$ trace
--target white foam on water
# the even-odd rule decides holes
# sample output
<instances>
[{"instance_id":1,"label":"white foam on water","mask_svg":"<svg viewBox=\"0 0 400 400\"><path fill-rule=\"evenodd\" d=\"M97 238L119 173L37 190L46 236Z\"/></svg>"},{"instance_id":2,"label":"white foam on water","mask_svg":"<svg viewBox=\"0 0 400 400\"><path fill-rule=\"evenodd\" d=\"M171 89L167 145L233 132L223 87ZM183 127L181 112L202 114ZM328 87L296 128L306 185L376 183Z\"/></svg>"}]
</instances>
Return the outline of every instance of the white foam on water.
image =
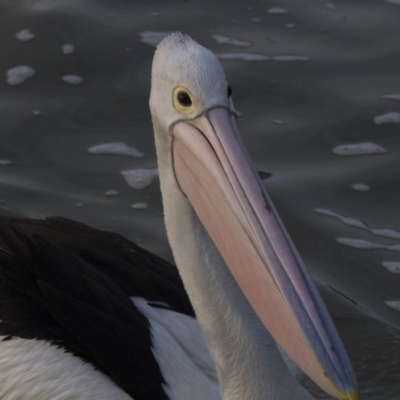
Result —
<instances>
[{"instance_id":1,"label":"white foam on water","mask_svg":"<svg viewBox=\"0 0 400 400\"><path fill-rule=\"evenodd\" d=\"M362 183L356 183L351 186L352 189L357 191L364 192L370 191L370 187L366 184Z\"/></svg>"},{"instance_id":2,"label":"white foam on water","mask_svg":"<svg viewBox=\"0 0 400 400\"><path fill-rule=\"evenodd\" d=\"M103 193L107 196L116 196L120 195L120 191L114 190L110 189L112 190L108 190Z\"/></svg>"},{"instance_id":3,"label":"white foam on water","mask_svg":"<svg viewBox=\"0 0 400 400\"><path fill-rule=\"evenodd\" d=\"M8 70L6 74L8 84L13 86L14 85L22 84L24 82L35 74L35 70L32 67L24 65L20 65L15 67Z\"/></svg>"},{"instance_id":4,"label":"white foam on water","mask_svg":"<svg viewBox=\"0 0 400 400\"><path fill-rule=\"evenodd\" d=\"M400 100L400 94L387 94L380 96L385 99L394 100Z\"/></svg>"},{"instance_id":5,"label":"white foam on water","mask_svg":"<svg viewBox=\"0 0 400 400\"><path fill-rule=\"evenodd\" d=\"M277 15L288 15L289 13L287 9L280 7L272 7L267 10L268 14Z\"/></svg>"},{"instance_id":6,"label":"white foam on water","mask_svg":"<svg viewBox=\"0 0 400 400\"><path fill-rule=\"evenodd\" d=\"M41 115L42 112L39 110L33 110L31 111L32 115L39 116L37 115Z\"/></svg>"},{"instance_id":7,"label":"white foam on water","mask_svg":"<svg viewBox=\"0 0 400 400\"><path fill-rule=\"evenodd\" d=\"M29 41L35 38L35 34L31 33L29 29L22 29L22 30L16 33L15 36L19 41Z\"/></svg>"},{"instance_id":8,"label":"white foam on water","mask_svg":"<svg viewBox=\"0 0 400 400\"><path fill-rule=\"evenodd\" d=\"M235 38L222 35L215 34L211 36L214 38L217 43L222 44L226 44L239 47L248 47L252 45L252 43L251 42L238 39Z\"/></svg>"},{"instance_id":9,"label":"white foam on water","mask_svg":"<svg viewBox=\"0 0 400 400\"><path fill-rule=\"evenodd\" d=\"M230 60L253 61L265 61L269 60L281 62L304 61L308 61L309 57L305 56L291 55L286 55L268 56L260 54L254 53L224 53L220 54L216 54L218 58L224 60Z\"/></svg>"},{"instance_id":10,"label":"white foam on water","mask_svg":"<svg viewBox=\"0 0 400 400\"><path fill-rule=\"evenodd\" d=\"M397 311L400 311L400 300L392 300L390 301L385 301L385 304L389 307Z\"/></svg>"},{"instance_id":11,"label":"white foam on water","mask_svg":"<svg viewBox=\"0 0 400 400\"><path fill-rule=\"evenodd\" d=\"M388 271L394 274L400 274L400 262L392 261L383 261L382 264Z\"/></svg>"},{"instance_id":12,"label":"white foam on water","mask_svg":"<svg viewBox=\"0 0 400 400\"><path fill-rule=\"evenodd\" d=\"M62 53L66 55L73 53L75 50L75 46L72 44L67 43L62 46Z\"/></svg>"},{"instance_id":13,"label":"white foam on water","mask_svg":"<svg viewBox=\"0 0 400 400\"><path fill-rule=\"evenodd\" d=\"M400 122L400 113L398 112L390 112L385 114L377 116L374 117L374 123L378 125L385 124L391 124L389 123L399 124Z\"/></svg>"},{"instance_id":14,"label":"white foam on water","mask_svg":"<svg viewBox=\"0 0 400 400\"><path fill-rule=\"evenodd\" d=\"M393 251L400 252L400 246L399 244L393 245L384 245L360 239L346 238L336 238L337 242L341 244L346 245L353 248L370 250L373 249L381 249Z\"/></svg>"},{"instance_id":15,"label":"white foam on water","mask_svg":"<svg viewBox=\"0 0 400 400\"><path fill-rule=\"evenodd\" d=\"M400 232L392 229L382 228L372 228L368 225L360 220L348 217L342 215L327 209L320 208L316 208L315 211L320 214L338 219L343 223L350 226L366 230L377 236L380 236L395 239L400 239Z\"/></svg>"},{"instance_id":16,"label":"white foam on water","mask_svg":"<svg viewBox=\"0 0 400 400\"><path fill-rule=\"evenodd\" d=\"M63 81L69 84L76 85L78 85L82 83L83 81L82 77L81 77L77 75L72 74L70 75L65 75L61 78L62 80Z\"/></svg>"},{"instance_id":17,"label":"white foam on water","mask_svg":"<svg viewBox=\"0 0 400 400\"><path fill-rule=\"evenodd\" d=\"M110 143L105 143L92 146L88 148L88 152L94 154L102 154L115 155L135 157L140 157L145 154L132 147L128 146L122 142L112 142Z\"/></svg>"},{"instance_id":18,"label":"white foam on water","mask_svg":"<svg viewBox=\"0 0 400 400\"><path fill-rule=\"evenodd\" d=\"M151 46L156 47L164 38L172 33L173 32L161 31L143 31L145 32L140 32L141 40L142 42Z\"/></svg>"},{"instance_id":19,"label":"white foam on water","mask_svg":"<svg viewBox=\"0 0 400 400\"><path fill-rule=\"evenodd\" d=\"M131 204L131 208L134 209L141 210L145 210L149 208L148 204L144 202L139 202Z\"/></svg>"},{"instance_id":20,"label":"white foam on water","mask_svg":"<svg viewBox=\"0 0 400 400\"><path fill-rule=\"evenodd\" d=\"M387 3L393 4L400 5L400 0L386 0Z\"/></svg>"},{"instance_id":21,"label":"white foam on water","mask_svg":"<svg viewBox=\"0 0 400 400\"><path fill-rule=\"evenodd\" d=\"M348 144L336 146L332 151L336 154L344 156L364 155L369 154L375 154L384 153L388 150L381 146L371 142L363 142L365 143Z\"/></svg>"},{"instance_id":22,"label":"white foam on water","mask_svg":"<svg viewBox=\"0 0 400 400\"><path fill-rule=\"evenodd\" d=\"M12 164L12 161L7 159L0 159L0 166L6 166Z\"/></svg>"},{"instance_id":23,"label":"white foam on water","mask_svg":"<svg viewBox=\"0 0 400 400\"><path fill-rule=\"evenodd\" d=\"M158 168L151 168L147 169L143 168L141 169L137 169L127 170L121 171L121 173L130 187L137 189L142 189L150 185L153 181L159 175Z\"/></svg>"},{"instance_id":24,"label":"white foam on water","mask_svg":"<svg viewBox=\"0 0 400 400\"><path fill-rule=\"evenodd\" d=\"M75 206L79 208L82 207L83 207L84 203L80 202L77 202L76 201Z\"/></svg>"},{"instance_id":25,"label":"white foam on water","mask_svg":"<svg viewBox=\"0 0 400 400\"><path fill-rule=\"evenodd\" d=\"M285 122L279 119L274 119L270 121L278 125L284 125L285 123Z\"/></svg>"}]
</instances>

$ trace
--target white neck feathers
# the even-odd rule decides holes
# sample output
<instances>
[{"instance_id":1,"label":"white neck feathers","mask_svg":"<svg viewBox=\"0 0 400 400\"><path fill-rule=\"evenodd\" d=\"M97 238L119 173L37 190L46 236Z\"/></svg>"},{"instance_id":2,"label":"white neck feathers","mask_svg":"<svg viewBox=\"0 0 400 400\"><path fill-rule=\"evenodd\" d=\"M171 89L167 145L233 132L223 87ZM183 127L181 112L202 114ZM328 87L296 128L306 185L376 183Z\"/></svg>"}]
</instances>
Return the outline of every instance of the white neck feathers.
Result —
<instances>
[{"instance_id":1,"label":"white neck feathers","mask_svg":"<svg viewBox=\"0 0 400 400\"><path fill-rule=\"evenodd\" d=\"M292 377L278 350L274 341L257 317L232 276L212 241L195 214L187 198L183 195L176 181L172 163L171 140L165 140L171 136L163 132L158 132L155 125L155 133L166 227L169 240L178 268L217 367L223 400L257 400L262 399L309 400L313 399Z\"/></svg>"}]
</instances>

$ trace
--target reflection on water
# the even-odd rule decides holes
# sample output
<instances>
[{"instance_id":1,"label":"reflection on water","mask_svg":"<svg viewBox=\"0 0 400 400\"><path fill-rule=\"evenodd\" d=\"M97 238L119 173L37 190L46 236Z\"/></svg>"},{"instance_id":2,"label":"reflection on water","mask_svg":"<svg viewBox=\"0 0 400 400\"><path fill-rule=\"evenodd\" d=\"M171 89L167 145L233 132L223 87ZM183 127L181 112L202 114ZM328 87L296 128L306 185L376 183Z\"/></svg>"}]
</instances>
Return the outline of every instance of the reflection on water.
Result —
<instances>
[{"instance_id":1,"label":"reflection on water","mask_svg":"<svg viewBox=\"0 0 400 400\"><path fill-rule=\"evenodd\" d=\"M2 214L36 217L63 215L105 229L118 231L164 257L171 258L165 235L148 103L151 61L155 45L168 31L183 30L218 54L233 88L235 104L240 113L239 126L258 169L269 173L265 182L282 216L334 315L359 379L364 399L399 399L400 283L399 264L400 232L400 138L399 134L400 96L400 6L398 0L343 2L335 1L301 2L290 0L239 2L193 0L186 2L103 0L76 1L20 0L0 2L0 12L4 17L1 29L0 132L0 209ZM148 181L139 189L130 184L141 177ZM358 153L353 157L345 157L333 149ZM313 389L318 400L328 397Z\"/></svg>"}]
</instances>

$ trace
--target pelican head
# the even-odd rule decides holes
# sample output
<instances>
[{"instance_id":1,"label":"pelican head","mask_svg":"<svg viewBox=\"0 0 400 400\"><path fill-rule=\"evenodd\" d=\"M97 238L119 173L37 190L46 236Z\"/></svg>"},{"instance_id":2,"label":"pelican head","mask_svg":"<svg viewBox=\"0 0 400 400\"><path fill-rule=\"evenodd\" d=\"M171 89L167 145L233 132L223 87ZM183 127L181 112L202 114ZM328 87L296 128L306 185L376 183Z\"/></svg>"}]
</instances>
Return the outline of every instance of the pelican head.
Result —
<instances>
[{"instance_id":1,"label":"pelican head","mask_svg":"<svg viewBox=\"0 0 400 400\"><path fill-rule=\"evenodd\" d=\"M167 230L177 264L197 313L196 305L201 303L194 288L196 282L190 283L190 276L185 276L185 265L192 263L180 242L186 240L187 232L182 228L187 222L184 216L194 214L204 227L248 302L264 326L295 363L324 390L339 399L356 400L358 396L354 375L345 351L330 317L299 255L275 209L243 145L236 126L236 114L231 97L231 92L221 65L212 53L185 35L175 33L164 39L158 46L153 62L150 104L154 127Z\"/></svg>"},{"instance_id":2,"label":"pelican head","mask_svg":"<svg viewBox=\"0 0 400 400\"><path fill-rule=\"evenodd\" d=\"M236 114L230 94L230 89L220 62L211 51L201 46L189 37L180 33L174 33L160 43L154 56L152 72L152 85L150 99L150 105L153 121L159 125L165 133L178 121L192 120L214 107L221 107L229 109L232 113Z\"/></svg>"}]
</instances>

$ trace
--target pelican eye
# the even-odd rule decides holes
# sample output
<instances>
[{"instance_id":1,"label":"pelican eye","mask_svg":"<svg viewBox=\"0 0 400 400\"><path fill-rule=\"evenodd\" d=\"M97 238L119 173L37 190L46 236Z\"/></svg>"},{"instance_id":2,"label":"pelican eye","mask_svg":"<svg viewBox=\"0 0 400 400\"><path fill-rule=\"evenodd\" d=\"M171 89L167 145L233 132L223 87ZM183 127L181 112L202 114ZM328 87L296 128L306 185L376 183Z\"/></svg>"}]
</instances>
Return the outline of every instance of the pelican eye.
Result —
<instances>
[{"instance_id":1,"label":"pelican eye","mask_svg":"<svg viewBox=\"0 0 400 400\"><path fill-rule=\"evenodd\" d=\"M173 96L173 104L176 110L181 113L186 114L190 114L194 112L195 110L195 100L193 95L192 94L187 88L183 87L177 87L174 89Z\"/></svg>"},{"instance_id":2,"label":"pelican eye","mask_svg":"<svg viewBox=\"0 0 400 400\"><path fill-rule=\"evenodd\" d=\"M228 82L226 80L225 84L227 93L227 97L230 98L232 95L232 89Z\"/></svg>"},{"instance_id":3,"label":"pelican eye","mask_svg":"<svg viewBox=\"0 0 400 400\"><path fill-rule=\"evenodd\" d=\"M189 107L192 105L192 101L188 93L184 91L179 91L177 94L177 99L180 104L184 107Z\"/></svg>"}]
</instances>

